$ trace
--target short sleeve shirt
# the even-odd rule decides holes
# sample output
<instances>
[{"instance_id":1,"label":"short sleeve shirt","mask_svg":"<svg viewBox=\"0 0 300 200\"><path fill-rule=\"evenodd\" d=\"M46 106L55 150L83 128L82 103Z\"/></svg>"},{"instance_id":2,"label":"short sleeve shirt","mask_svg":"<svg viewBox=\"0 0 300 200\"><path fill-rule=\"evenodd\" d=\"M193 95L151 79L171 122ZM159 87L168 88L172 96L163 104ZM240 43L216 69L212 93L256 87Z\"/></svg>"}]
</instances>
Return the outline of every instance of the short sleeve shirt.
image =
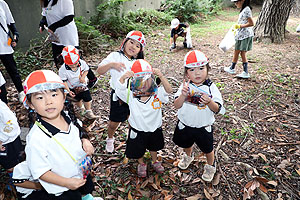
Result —
<instances>
[{"instance_id":1,"label":"short sleeve shirt","mask_svg":"<svg viewBox=\"0 0 300 200\"><path fill-rule=\"evenodd\" d=\"M70 15L74 15L74 8L73 1L71 0L59 0L53 7L52 4L53 0L50 0L50 1L47 7L42 9L42 15L46 17L47 22L48 26L62 19L66 16ZM56 29L55 33L57 34L60 41L59 43L54 44L66 46L68 45L79 46L79 42L77 28L75 24L74 19L73 21L66 25L57 29Z\"/></svg>"},{"instance_id":2,"label":"short sleeve shirt","mask_svg":"<svg viewBox=\"0 0 300 200\"><path fill-rule=\"evenodd\" d=\"M184 28L188 27L183 23L181 23L180 22L179 27L178 29L173 28L171 31L171 37L174 37L175 34L181 35L184 31L183 27Z\"/></svg>"},{"instance_id":3,"label":"short sleeve shirt","mask_svg":"<svg viewBox=\"0 0 300 200\"><path fill-rule=\"evenodd\" d=\"M251 37L255 36L254 35L253 28L251 27L245 27L247 28L242 28L238 29L237 35L235 37L236 40L242 40ZM239 15L238 24L244 24L248 23L248 18L251 18L252 16L252 12L249 6L246 6Z\"/></svg>"},{"instance_id":4,"label":"short sleeve shirt","mask_svg":"<svg viewBox=\"0 0 300 200\"><path fill-rule=\"evenodd\" d=\"M184 124L191 127L199 128L209 126L213 124L215 120L214 113L206 104L203 108L195 104L187 103L189 102L184 102L181 108L178 110L177 115L179 120ZM222 97L220 92L214 83L213 82L210 86L206 85L197 86L200 88L200 89L211 95L212 95L212 99L213 101L218 103L222 106L223 106L223 102ZM175 94L174 97L176 98L180 96L183 87L182 83L178 90Z\"/></svg>"},{"instance_id":5,"label":"short sleeve shirt","mask_svg":"<svg viewBox=\"0 0 300 200\"><path fill-rule=\"evenodd\" d=\"M67 82L69 88L72 89L75 87L82 86L87 86L87 83L80 83L80 81L79 79L82 73L89 70L89 67L86 62L80 59L79 61L80 65L76 71L72 71L71 69L67 69L66 65L64 63L59 70L59 75L62 80ZM86 80L87 82L87 78L86 76Z\"/></svg>"},{"instance_id":6,"label":"short sleeve shirt","mask_svg":"<svg viewBox=\"0 0 300 200\"><path fill-rule=\"evenodd\" d=\"M113 68L109 70L111 76L110 81L110 87L115 90L116 88L116 84L119 80L122 75L127 71L131 70L131 67L133 63L136 59L130 59L126 57L123 53L119 52L112 52L98 65L101 66L102 66L112 62L119 62L124 63L124 64L126 68L125 70L120 72L114 69Z\"/></svg>"},{"instance_id":7,"label":"short sleeve shirt","mask_svg":"<svg viewBox=\"0 0 300 200\"><path fill-rule=\"evenodd\" d=\"M4 0L0 0L0 23L1 23L5 30L5 32L0 26L0 55L7 54L12 54L14 51L12 47L7 44L8 40L8 34L9 29L7 25L15 22L12 15L8 5L7 4Z\"/></svg>"}]
</instances>

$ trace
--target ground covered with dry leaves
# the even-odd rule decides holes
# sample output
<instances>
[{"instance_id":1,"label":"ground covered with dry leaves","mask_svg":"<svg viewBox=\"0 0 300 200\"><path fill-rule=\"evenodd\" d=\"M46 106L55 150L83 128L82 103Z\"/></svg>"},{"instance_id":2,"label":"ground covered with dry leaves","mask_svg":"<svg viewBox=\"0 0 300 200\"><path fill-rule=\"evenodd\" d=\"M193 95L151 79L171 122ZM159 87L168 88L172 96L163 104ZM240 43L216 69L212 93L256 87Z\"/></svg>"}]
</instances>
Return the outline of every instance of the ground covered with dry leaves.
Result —
<instances>
[{"instance_id":1,"label":"ground covered with dry leaves","mask_svg":"<svg viewBox=\"0 0 300 200\"><path fill-rule=\"evenodd\" d=\"M92 90L94 99L93 108L101 117L94 125L90 132L92 141L96 148L93 171L96 188L95 195L108 199L163 199L167 200L184 199L192 200L197 199L243 199L250 195L252 199L300 199L300 116L300 34L295 33L295 27L299 24L300 18L291 16L288 22L288 28L290 32L283 44L265 44L254 42L253 50L248 53L250 80L238 79L224 72L222 67L230 65L232 57L232 51L223 53L218 49L218 45L227 31L226 27L216 33L209 20L204 24L191 27L194 49L203 51L209 58L212 69L209 74L211 80L216 83L223 96L225 107L227 111L224 116L217 114L214 126L214 143L217 166L217 172L212 183L205 183L201 178L205 162L205 158L198 148L194 146L195 160L187 170L181 170L177 167L182 150L172 142L172 136L177 120L172 95L169 103L163 106L163 126L165 138L165 149L159 152L159 157L163 162L166 172L162 175L156 174L150 165L150 156L146 152L145 159L148 163L148 178L138 178L136 174L137 161L124 159L125 144L128 128L127 123L123 123L118 129L116 134L115 153L108 155L105 151L106 130L109 111L109 75L100 76L99 84ZM146 36L147 44L145 51L145 58L155 67L160 69L169 80L175 93L183 78L183 60L185 55L189 50L183 48L182 41L178 43L178 48L170 53L169 48L169 30L166 28ZM96 65L109 54L110 49L87 59L91 65ZM212 20L219 23L228 22L234 23L237 19L236 15L221 15ZM13 110L18 110L19 105L15 96L10 95L10 105ZM21 122L26 122L26 111L22 111L16 114ZM237 65L237 71L242 72L242 65L240 61ZM111 47L112 51L119 47ZM254 16L258 16L257 10ZM224 13L233 11L229 10Z\"/></svg>"}]
</instances>

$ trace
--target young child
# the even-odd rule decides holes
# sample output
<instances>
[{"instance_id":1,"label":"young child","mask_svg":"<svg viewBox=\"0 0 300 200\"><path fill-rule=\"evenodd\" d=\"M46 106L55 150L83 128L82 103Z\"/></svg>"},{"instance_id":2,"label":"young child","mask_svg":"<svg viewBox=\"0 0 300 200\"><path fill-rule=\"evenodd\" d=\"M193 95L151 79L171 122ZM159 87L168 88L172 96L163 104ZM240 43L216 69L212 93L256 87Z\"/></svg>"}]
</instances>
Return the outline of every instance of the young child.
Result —
<instances>
[{"instance_id":1,"label":"young child","mask_svg":"<svg viewBox=\"0 0 300 200\"><path fill-rule=\"evenodd\" d=\"M85 115L88 119L95 119L100 117L95 115L91 109L92 101L92 97L89 90L87 86L87 80L86 76L87 76L89 70L89 66L87 65L85 61L81 60L78 51L74 46L70 46L70 45L63 48L62 54L64 62L64 64L60 67L59 72L60 77L63 81L67 90L68 90L70 96L79 101L75 103L82 109L82 111L86 110ZM84 107L82 107L82 99L83 103Z\"/></svg>"},{"instance_id":2,"label":"young child","mask_svg":"<svg viewBox=\"0 0 300 200\"><path fill-rule=\"evenodd\" d=\"M235 45L235 49L233 57L231 66L230 67L226 67L225 66L224 71L229 73L231 74L236 74L235 67L236 66L238 59L240 53L242 59L243 65L243 71L242 73L237 75L236 77L241 78L250 78L250 75L248 71L248 63L246 55L247 51L251 51L252 47L254 33L252 27L254 24L252 17L251 7L250 4L250 0L232 0L230 1L234 2L237 8L241 8L240 14L239 15L238 24L234 25L237 30L237 33L235 37L236 42Z\"/></svg>"},{"instance_id":3,"label":"young child","mask_svg":"<svg viewBox=\"0 0 300 200\"><path fill-rule=\"evenodd\" d=\"M184 48L187 48L186 37L186 33L183 28L186 28L190 26L186 23L180 23L180 21L176 18L171 21L171 25L170 44L171 45L170 50L175 49L176 47L176 41L179 36L184 37L184 43L183 41Z\"/></svg>"},{"instance_id":4,"label":"young child","mask_svg":"<svg viewBox=\"0 0 300 200\"><path fill-rule=\"evenodd\" d=\"M0 165L7 170L8 173L11 178L12 176L13 168L20 162L22 161L21 153L24 149L24 147L21 143L20 136L20 132L21 132L16 116L2 100L0 100Z\"/></svg>"},{"instance_id":5,"label":"young child","mask_svg":"<svg viewBox=\"0 0 300 200\"><path fill-rule=\"evenodd\" d=\"M174 134L173 140L176 145L183 148L185 153L177 166L182 169L186 169L194 159L192 154L193 144L196 143L200 150L205 153L207 159L207 163L204 167L204 172L201 178L206 181L211 181L216 171L214 164L213 137L213 131L212 126L215 120L214 115L222 110L223 113L223 102L221 94L216 86L208 77L208 72L210 69L208 59L201 51L195 50L190 52L185 56L184 63L184 81L175 95L174 107L177 109L178 121Z\"/></svg>"},{"instance_id":6,"label":"young child","mask_svg":"<svg viewBox=\"0 0 300 200\"><path fill-rule=\"evenodd\" d=\"M137 172L139 177L146 177L147 165L143 162L143 157L147 149L149 150L152 158L152 165L157 173L163 173L164 169L161 163L157 161L157 151L163 149L164 145L164 140L161 126L162 124L162 111L161 109L162 103L168 103L168 93L172 93L172 89L170 85L159 69L152 69L151 65L146 60L140 59L133 63L131 70L126 72L119 80L116 91L117 94L120 99L128 103L130 111L130 115L128 121L130 126L125 153L128 158L138 159L138 165ZM138 91L129 91L126 80L132 77L139 79L132 83L136 86L139 86ZM157 89L153 74L160 78L162 86Z\"/></svg>"},{"instance_id":7,"label":"young child","mask_svg":"<svg viewBox=\"0 0 300 200\"><path fill-rule=\"evenodd\" d=\"M1 72L0 73L0 98L3 102L7 104L8 103L7 98L7 92L5 84L6 82Z\"/></svg>"},{"instance_id":8,"label":"young child","mask_svg":"<svg viewBox=\"0 0 300 200\"><path fill-rule=\"evenodd\" d=\"M114 152L114 139L113 135L120 123L126 121L129 115L129 110L128 105L118 98L115 92L116 84L119 80L121 76L126 72L124 71L129 71L132 64L136 59L144 59L143 50L145 48L146 42L144 36L141 31L130 31L127 35L122 44L120 51L110 53L100 64L97 70L98 73L102 75L109 71L111 76L110 83L111 90L110 107L110 112L108 126L108 136L106 140L106 152Z\"/></svg>"},{"instance_id":9,"label":"young child","mask_svg":"<svg viewBox=\"0 0 300 200\"><path fill-rule=\"evenodd\" d=\"M80 161L93 153L94 149L88 139L84 137L85 135L63 111L64 104L66 97L65 92L65 85L58 75L51 71L47 70L38 70L31 73L26 79L24 83L24 89L26 96L23 105L28 106L37 113L37 119L26 138L27 143L25 149L27 163L34 180L38 180L41 185L46 191L36 198L41 199L64 199L81 200L82 196L90 194L93 190L94 186L90 175L84 177L82 172L79 167ZM84 162L88 168L90 162Z\"/></svg>"}]
</instances>

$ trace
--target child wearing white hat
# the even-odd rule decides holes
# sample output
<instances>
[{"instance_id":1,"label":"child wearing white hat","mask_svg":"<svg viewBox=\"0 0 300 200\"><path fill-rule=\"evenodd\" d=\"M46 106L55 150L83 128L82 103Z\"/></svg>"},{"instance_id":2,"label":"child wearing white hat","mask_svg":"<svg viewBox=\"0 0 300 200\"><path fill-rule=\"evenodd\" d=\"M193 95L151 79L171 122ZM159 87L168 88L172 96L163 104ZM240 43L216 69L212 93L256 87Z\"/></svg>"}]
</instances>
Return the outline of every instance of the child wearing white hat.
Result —
<instances>
[{"instance_id":1,"label":"child wearing white hat","mask_svg":"<svg viewBox=\"0 0 300 200\"><path fill-rule=\"evenodd\" d=\"M171 25L170 44L171 45L170 50L175 49L176 47L176 41L179 36L184 37L184 41L183 44L186 49L187 47L186 38L186 34L187 34L183 28L188 28L189 26L189 24L187 23L180 23L180 21L176 18L171 21Z\"/></svg>"}]
</instances>

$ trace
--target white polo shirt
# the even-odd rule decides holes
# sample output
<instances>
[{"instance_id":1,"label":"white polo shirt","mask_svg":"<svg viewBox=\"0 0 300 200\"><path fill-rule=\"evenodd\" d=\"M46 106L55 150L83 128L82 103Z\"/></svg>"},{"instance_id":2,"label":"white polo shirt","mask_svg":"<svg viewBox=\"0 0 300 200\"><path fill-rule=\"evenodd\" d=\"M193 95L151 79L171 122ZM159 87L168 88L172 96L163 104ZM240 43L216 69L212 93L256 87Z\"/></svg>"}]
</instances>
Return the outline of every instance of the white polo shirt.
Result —
<instances>
[{"instance_id":1,"label":"white polo shirt","mask_svg":"<svg viewBox=\"0 0 300 200\"><path fill-rule=\"evenodd\" d=\"M67 82L69 88L71 89L78 86L87 86L87 76L86 78L86 82L81 84L79 79L84 72L89 70L89 67L86 62L80 59L80 61L79 59L80 65L76 71L68 70L66 69L66 65L64 64L60 67L59 71L59 75L62 80Z\"/></svg>"},{"instance_id":2,"label":"white polo shirt","mask_svg":"<svg viewBox=\"0 0 300 200\"><path fill-rule=\"evenodd\" d=\"M41 184L49 194L59 195L65 191L69 190L68 188L46 182L40 179L42 175L50 170L54 173L60 176L67 178L79 178L81 177L76 163L66 151L53 139L49 137L35 124L31 129L29 133L26 138L27 144L25 148L26 158L29 168L34 179L38 179ZM48 123L44 121L39 119L44 126L53 134L53 130L57 129L56 133L54 136L68 151L77 161L86 154L82 148L82 144L81 140L79 136L79 131L77 127L72 123L65 120L69 123L69 128L68 132L63 132ZM51 132L50 127L52 130Z\"/></svg>"},{"instance_id":3,"label":"white polo shirt","mask_svg":"<svg viewBox=\"0 0 300 200\"><path fill-rule=\"evenodd\" d=\"M6 83L6 82L1 72L0 73L0 87Z\"/></svg>"},{"instance_id":4,"label":"white polo shirt","mask_svg":"<svg viewBox=\"0 0 300 200\"><path fill-rule=\"evenodd\" d=\"M209 126L213 124L215 120L214 114L216 114L214 112L210 110L210 109L206 104L203 108L195 104L187 103L189 102L184 102L181 108L178 110L177 115L179 120L184 124L191 127L199 128ZM198 87L202 90L203 90L209 94L212 95L212 99L214 102L218 102L223 108L223 102L222 97L220 92L214 83L213 82L210 86L206 85L202 85ZM182 83L177 91L174 96L176 98L180 96L183 87Z\"/></svg>"},{"instance_id":5,"label":"white polo shirt","mask_svg":"<svg viewBox=\"0 0 300 200\"><path fill-rule=\"evenodd\" d=\"M43 8L42 13L43 16L46 16L46 18L48 26L62 19L66 16L70 15L74 15L74 8L73 1L71 0L59 0L53 7L52 4L53 0L51 0L46 8ZM57 28L55 32L57 34L60 41L59 43L53 42L54 44L66 46L68 45L79 46L79 42L77 28L75 23L74 20L73 21L66 25L62 27Z\"/></svg>"},{"instance_id":6,"label":"white polo shirt","mask_svg":"<svg viewBox=\"0 0 300 200\"><path fill-rule=\"evenodd\" d=\"M13 170L13 179L14 183L23 183L24 181L28 181L37 182L37 180L34 180L31 174L30 170L28 166L27 161L23 161L15 166ZM22 196L22 198L26 198L28 196L34 191L35 191L34 189L30 189L16 186L16 190L21 193L25 195Z\"/></svg>"},{"instance_id":7,"label":"white polo shirt","mask_svg":"<svg viewBox=\"0 0 300 200\"><path fill-rule=\"evenodd\" d=\"M154 132L158 128L162 126L162 103L167 103L169 99L168 94L165 90L163 86L159 86L156 96L151 96L144 102L134 97L132 92L130 90L128 103L130 111L130 115L128 121L131 127L139 131L150 132ZM119 80L117 83L116 94L122 101L127 102L128 92L127 81L122 85Z\"/></svg>"},{"instance_id":8,"label":"white polo shirt","mask_svg":"<svg viewBox=\"0 0 300 200\"><path fill-rule=\"evenodd\" d=\"M7 54L12 54L14 51L12 47L7 44L8 40L8 36L7 32L9 31L8 24L15 23L15 22L12 15L10 10L7 4L4 0L0 0L0 22L5 29L5 32L0 26L0 55Z\"/></svg>"},{"instance_id":9,"label":"white polo shirt","mask_svg":"<svg viewBox=\"0 0 300 200\"><path fill-rule=\"evenodd\" d=\"M111 76L110 81L110 87L115 90L116 89L116 85L122 75L127 71L131 70L131 67L133 63L136 59L130 59L128 58L123 54L119 52L112 52L98 65L101 66L102 66L112 62L120 62L125 64L126 69L120 72L114 69L110 69L109 71Z\"/></svg>"},{"instance_id":10,"label":"white polo shirt","mask_svg":"<svg viewBox=\"0 0 300 200\"><path fill-rule=\"evenodd\" d=\"M0 141L4 144L6 144L12 142L19 136L21 131L16 117L15 115L4 102L0 100Z\"/></svg>"}]
</instances>

